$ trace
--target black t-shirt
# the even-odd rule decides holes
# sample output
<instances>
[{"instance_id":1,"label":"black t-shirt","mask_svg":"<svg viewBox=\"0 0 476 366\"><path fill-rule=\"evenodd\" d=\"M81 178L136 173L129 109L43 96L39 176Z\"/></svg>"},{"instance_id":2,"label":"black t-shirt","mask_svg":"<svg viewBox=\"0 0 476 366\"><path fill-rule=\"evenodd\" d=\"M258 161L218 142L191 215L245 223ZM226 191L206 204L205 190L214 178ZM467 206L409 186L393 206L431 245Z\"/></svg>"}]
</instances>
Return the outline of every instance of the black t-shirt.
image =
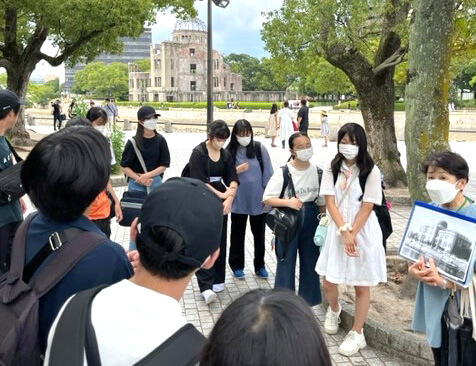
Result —
<instances>
[{"instance_id":1,"label":"black t-shirt","mask_svg":"<svg viewBox=\"0 0 476 366\"><path fill-rule=\"evenodd\" d=\"M190 167L190 177L198 179L213 186L216 189L221 192L225 192L226 188L222 181L228 186L233 181L239 182L238 176L236 172L236 168L233 162L231 155L225 149L221 149L220 154L220 159L216 162L215 162L209 158L205 142L202 142L199 146L194 149L189 161Z\"/></svg>"},{"instance_id":2,"label":"black t-shirt","mask_svg":"<svg viewBox=\"0 0 476 366\"><path fill-rule=\"evenodd\" d=\"M143 138L143 146L141 153L148 171L152 171L160 166L170 167L170 155L167 143L164 137L157 133L153 138ZM123 167L127 167L131 169L136 173L144 173L143 169L138 158L137 157L133 146L131 142L127 140L122 156L120 165Z\"/></svg>"},{"instance_id":3,"label":"black t-shirt","mask_svg":"<svg viewBox=\"0 0 476 366\"><path fill-rule=\"evenodd\" d=\"M53 113L56 115L60 115L60 105L56 103L54 104L53 105Z\"/></svg>"},{"instance_id":4,"label":"black t-shirt","mask_svg":"<svg viewBox=\"0 0 476 366\"><path fill-rule=\"evenodd\" d=\"M298 114L298 120L300 116L302 119L300 125L304 126L308 126L309 124L309 108L306 106L302 106L299 111Z\"/></svg>"}]
</instances>

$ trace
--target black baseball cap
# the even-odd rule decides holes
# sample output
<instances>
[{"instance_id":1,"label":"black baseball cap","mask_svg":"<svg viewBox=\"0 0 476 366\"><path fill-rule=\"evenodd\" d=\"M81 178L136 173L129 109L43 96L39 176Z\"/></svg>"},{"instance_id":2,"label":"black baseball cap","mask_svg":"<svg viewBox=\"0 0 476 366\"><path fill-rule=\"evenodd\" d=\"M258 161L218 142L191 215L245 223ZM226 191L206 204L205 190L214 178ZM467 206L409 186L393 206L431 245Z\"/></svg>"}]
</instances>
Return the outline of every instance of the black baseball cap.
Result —
<instances>
[{"instance_id":1,"label":"black baseball cap","mask_svg":"<svg viewBox=\"0 0 476 366\"><path fill-rule=\"evenodd\" d=\"M20 100L17 95L9 90L5 89L1 90L0 91L0 114L3 114L3 112L7 111L16 107L19 105L25 105L25 101Z\"/></svg>"},{"instance_id":2,"label":"black baseball cap","mask_svg":"<svg viewBox=\"0 0 476 366\"><path fill-rule=\"evenodd\" d=\"M154 108L149 106L143 106L138 110L137 115L138 120L143 121L141 120L149 119L153 117L160 117L161 115L157 113L156 112Z\"/></svg>"},{"instance_id":3,"label":"black baseball cap","mask_svg":"<svg viewBox=\"0 0 476 366\"><path fill-rule=\"evenodd\" d=\"M206 258L210 255L219 247L221 238L223 219L223 205L221 200L200 180L189 178L174 177L168 180L150 193L143 204L139 218L139 237L145 245L159 254L163 253L160 243L156 242L151 236L151 229L156 226L166 227L174 230L182 237L184 244L183 254L179 254L172 260L198 268L202 265Z\"/></svg>"}]
</instances>

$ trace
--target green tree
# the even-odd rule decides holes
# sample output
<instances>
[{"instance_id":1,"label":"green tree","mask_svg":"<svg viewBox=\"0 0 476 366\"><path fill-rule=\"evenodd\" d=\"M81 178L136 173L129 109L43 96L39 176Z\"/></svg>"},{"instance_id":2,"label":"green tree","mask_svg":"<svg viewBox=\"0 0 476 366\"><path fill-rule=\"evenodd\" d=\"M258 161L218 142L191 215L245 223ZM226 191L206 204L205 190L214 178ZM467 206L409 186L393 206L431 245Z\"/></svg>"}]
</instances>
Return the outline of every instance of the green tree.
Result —
<instances>
[{"instance_id":1,"label":"green tree","mask_svg":"<svg viewBox=\"0 0 476 366\"><path fill-rule=\"evenodd\" d=\"M425 187L426 177L421 173L424 161L429 154L435 151L441 151L449 148L448 140L449 128L448 99L451 81L449 72L452 49L455 9L455 4L449 1L433 0L414 0L414 20L411 30L409 50L408 79L406 90L406 115L405 138L407 149L407 167L410 196L414 199L428 199Z\"/></svg>"},{"instance_id":2,"label":"green tree","mask_svg":"<svg viewBox=\"0 0 476 366\"><path fill-rule=\"evenodd\" d=\"M39 84L29 82L27 93L28 100L39 105L44 106L48 105L51 100L59 98L60 96L59 80L60 79L56 78L45 83Z\"/></svg>"},{"instance_id":3,"label":"green tree","mask_svg":"<svg viewBox=\"0 0 476 366\"><path fill-rule=\"evenodd\" d=\"M139 67L142 72L150 72L151 66L151 62L149 58L145 58L147 59L140 60L135 62Z\"/></svg>"},{"instance_id":4,"label":"green tree","mask_svg":"<svg viewBox=\"0 0 476 366\"><path fill-rule=\"evenodd\" d=\"M279 56L291 62L297 62L305 58L311 58L318 62L319 56L344 72L352 83L358 95L365 126L369 137L369 144L372 155L385 174L386 180L390 186L401 187L406 186L406 176L400 161L400 154L397 147L394 123L394 102L395 98L393 76L396 65L402 61L406 52L406 47L401 44L405 41L409 10L409 0L358 0L346 1L324 0L319 1L307 0L285 0L281 10L267 13L267 20L263 25L262 36L267 48L273 56Z\"/></svg>"},{"instance_id":5,"label":"green tree","mask_svg":"<svg viewBox=\"0 0 476 366\"><path fill-rule=\"evenodd\" d=\"M81 70L76 73L73 89L74 93L106 97L114 96L121 99L127 99L128 91L128 68L127 64L117 62L109 64L106 64L102 62L93 62L88 64Z\"/></svg>"},{"instance_id":6,"label":"green tree","mask_svg":"<svg viewBox=\"0 0 476 366\"><path fill-rule=\"evenodd\" d=\"M224 62L230 66L232 71L239 74L243 76L243 90L252 91L259 90L258 84L259 78L262 72L260 61L259 59L246 54L237 54L233 53L229 55L224 57Z\"/></svg>"},{"instance_id":7,"label":"green tree","mask_svg":"<svg viewBox=\"0 0 476 366\"><path fill-rule=\"evenodd\" d=\"M195 16L196 12L193 6L194 0L134 0L134 14L131 16L131 0L79 0L69 1L47 0L38 1L24 0L7 0L0 3L0 67L5 67L8 77L7 87L21 97L25 97L29 79L37 63L44 60L54 67L66 62L74 64L80 60L89 62L102 52L121 52L122 43L118 40L120 36L137 37L142 33L145 22L153 22L157 11L171 7L173 12L180 17ZM24 128L23 115L12 131L13 137L17 140L23 139L26 144L30 139ZM56 57L48 55L40 50L48 38L58 50Z\"/></svg>"}]
</instances>

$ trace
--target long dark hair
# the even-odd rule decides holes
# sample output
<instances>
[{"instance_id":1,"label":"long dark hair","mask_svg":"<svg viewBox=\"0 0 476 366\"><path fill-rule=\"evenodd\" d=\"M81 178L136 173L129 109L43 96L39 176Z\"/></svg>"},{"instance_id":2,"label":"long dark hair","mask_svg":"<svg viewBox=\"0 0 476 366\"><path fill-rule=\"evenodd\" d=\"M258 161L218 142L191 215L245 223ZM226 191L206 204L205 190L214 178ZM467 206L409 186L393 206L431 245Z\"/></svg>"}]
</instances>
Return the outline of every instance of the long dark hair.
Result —
<instances>
[{"instance_id":1,"label":"long dark hair","mask_svg":"<svg viewBox=\"0 0 476 366\"><path fill-rule=\"evenodd\" d=\"M367 150L367 139L365 131L358 123L347 123L342 126L338 132L337 141L338 146L345 135L348 134L351 140L356 142L359 148L359 154L358 152L356 163L359 169L359 179L362 178L367 177L375 165L373 160ZM331 166L334 176L336 176L341 170L342 163L345 158L339 151L332 161Z\"/></svg>"},{"instance_id":2,"label":"long dark hair","mask_svg":"<svg viewBox=\"0 0 476 366\"><path fill-rule=\"evenodd\" d=\"M143 150L144 132L144 126L138 122L138 124L135 136L134 136L138 149L142 151ZM157 133L154 129L154 134L157 135Z\"/></svg>"},{"instance_id":3,"label":"long dark hair","mask_svg":"<svg viewBox=\"0 0 476 366\"><path fill-rule=\"evenodd\" d=\"M323 337L316 319L310 308L303 299L290 291L283 291L256 289L238 298L225 309L216 323L202 352L200 366L238 366L243 365L254 366L269 365L282 366L289 365L312 366L331 366L331 360Z\"/></svg>"},{"instance_id":4,"label":"long dark hair","mask_svg":"<svg viewBox=\"0 0 476 366\"><path fill-rule=\"evenodd\" d=\"M272 106L270 113L271 114L273 114L277 112L278 111L278 107L276 103L273 103Z\"/></svg>"},{"instance_id":5,"label":"long dark hair","mask_svg":"<svg viewBox=\"0 0 476 366\"><path fill-rule=\"evenodd\" d=\"M241 119L236 121L233 128L230 141L226 149L229 151L234 161L236 161L236 153L239 146L241 146L238 141L236 136L244 132L246 133L251 132L251 139L250 143L246 148L246 156L251 159L255 157L256 155L254 143L254 136L251 124L245 119Z\"/></svg>"}]
</instances>

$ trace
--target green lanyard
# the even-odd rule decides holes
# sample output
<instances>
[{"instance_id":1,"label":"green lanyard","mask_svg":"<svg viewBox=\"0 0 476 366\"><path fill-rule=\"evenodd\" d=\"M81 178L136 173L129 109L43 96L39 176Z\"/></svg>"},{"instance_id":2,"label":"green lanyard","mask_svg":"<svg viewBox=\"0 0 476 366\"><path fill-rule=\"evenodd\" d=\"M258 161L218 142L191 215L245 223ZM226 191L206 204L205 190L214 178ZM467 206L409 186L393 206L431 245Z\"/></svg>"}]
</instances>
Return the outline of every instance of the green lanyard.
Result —
<instances>
[{"instance_id":1,"label":"green lanyard","mask_svg":"<svg viewBox=\"0 0 476 366\"><path fill-rule=\"evenodd\" d=\"M473 201L466 196L465 195L465 199L464 201L456 211L457 212L458 212L467 204L465 203L470 203L470 204L474 202L475 201Z\"/></svg>"}]
</instances>

